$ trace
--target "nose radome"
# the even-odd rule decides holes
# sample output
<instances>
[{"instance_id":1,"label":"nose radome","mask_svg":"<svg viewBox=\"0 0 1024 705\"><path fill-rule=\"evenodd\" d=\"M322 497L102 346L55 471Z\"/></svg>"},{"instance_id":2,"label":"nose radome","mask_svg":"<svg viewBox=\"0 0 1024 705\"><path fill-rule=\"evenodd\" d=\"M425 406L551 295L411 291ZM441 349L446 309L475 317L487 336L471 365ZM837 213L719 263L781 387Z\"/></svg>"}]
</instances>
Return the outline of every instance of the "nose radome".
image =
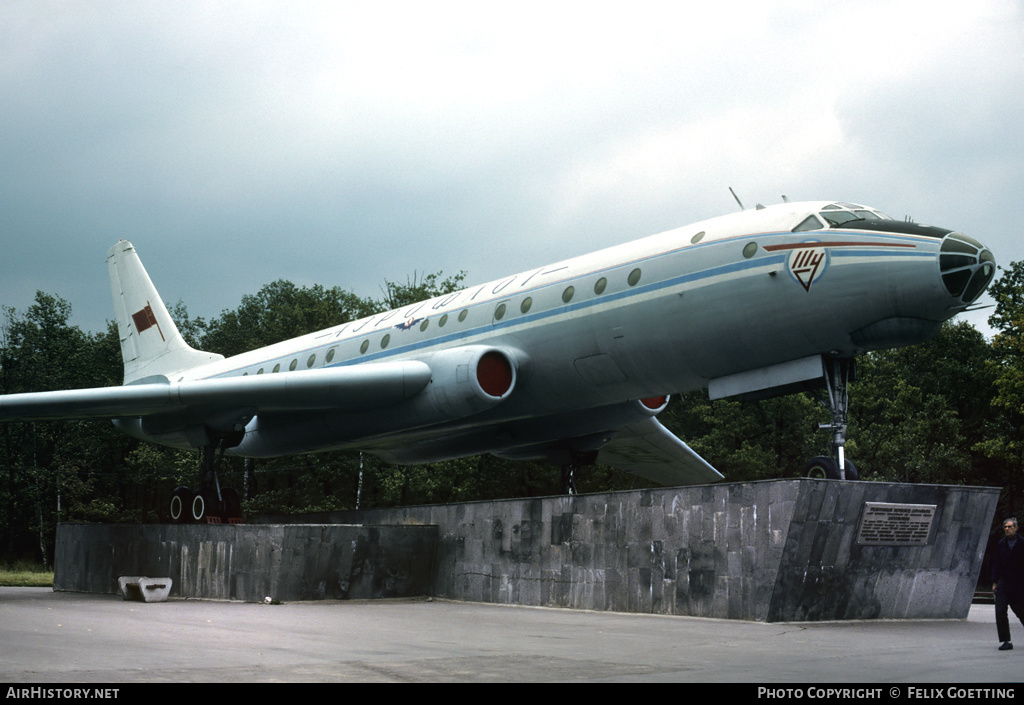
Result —
<instances>
[{"instance_id":1,"label":"nose radome","mask_svg":"<svg viewBox=\"0 0 1024 705\"><path fill-rule=\"evenodd\" d=\"M983 292L994 276L996 269L995 259L991 251L975 239L961 233L951 232L943 238L940 249L940 272L944 286L951 295L966 304L974 302Z\"/></svg>"}]
</instances>

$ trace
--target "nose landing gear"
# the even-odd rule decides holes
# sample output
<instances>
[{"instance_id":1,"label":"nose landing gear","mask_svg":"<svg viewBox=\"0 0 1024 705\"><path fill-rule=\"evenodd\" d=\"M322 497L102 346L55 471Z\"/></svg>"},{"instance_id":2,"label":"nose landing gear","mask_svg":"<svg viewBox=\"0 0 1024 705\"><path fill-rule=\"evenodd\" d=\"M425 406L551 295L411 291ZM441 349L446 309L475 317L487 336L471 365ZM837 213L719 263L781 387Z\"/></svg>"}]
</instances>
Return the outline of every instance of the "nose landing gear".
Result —
<instances>
[{"instance_id":1,"label":"nose landing gear","mask_svg":"<svg viewBox=\"0 0 1024 705\"><path fill-rule=\"evenodd\" d=\"M804 466L804 475L811 478L859 480L859 473L855 465L845 457L845 447L849 405L848 382L855 378L855 361L851 358L824 358L824 381L827 394L827 401L821 402L831 413L831 423L816 425L816 430L832 430L831 456L816 456Z\"/></svg>"}]
</instances>

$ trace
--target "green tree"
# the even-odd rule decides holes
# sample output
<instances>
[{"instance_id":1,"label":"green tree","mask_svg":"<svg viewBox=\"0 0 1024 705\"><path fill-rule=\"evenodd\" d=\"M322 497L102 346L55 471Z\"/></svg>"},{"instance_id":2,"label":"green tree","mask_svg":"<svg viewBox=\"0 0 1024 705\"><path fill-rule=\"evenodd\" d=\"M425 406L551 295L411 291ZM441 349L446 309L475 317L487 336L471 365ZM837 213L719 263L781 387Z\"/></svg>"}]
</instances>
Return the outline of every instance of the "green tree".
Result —
<instances>
[{"instance_id":1,"label":"green tree","mask_svg":"<svg viewBox=\"0 0 1024 705\"><path fill-rule=\"evenodd\" d=\"M420 277L416 272L403 285L386 279L382 289L385 296L373 306L377 312L390 310L458 291L462 286L465 276L465 272L461 272L442 280L442 272L437 272Z\"/></svg>"},{"instance_id":2,"label":"green tree","mask_svg":"<svg viewBox=\"0 0 1024 705\"><path fill-rule=\"evenodd\" d=\"M992 416L988 423L988 431L976 444L976 448L993 462L996 467L991 474L991 481L1004 487L997 519L1024 510L1024 483L1020 480L1024 467L1024 261L1017 261L1010 264L988 290L997 304L988 322L996 332L991 345L992 358L989 364L994 380L995 393L991 403Z\"/></svg>"},{"instance_id":3,"label":"green tree","mask_svg":"<svg viewBox=\"0 0 1024 705\"><path fill-rule=\"evenodd\" d=\"M851 385L850 454L860 469L862 478L947 484L976 483L987 474L986 459L972 448L989 427L993 377L989 363L990 349L981 333L967 322L947 322L934 340L919 345L870 353L860 360L857 381Z\"/></svg>"},{"instance_id":4,"label":"green tree","mask_svg":"<svg viewBox=\"0 0 1024 705\"><path fill-rule=\"evenodd\" d=\"M373 313L371 304L353 294L338 287L328 289L320 285L309 287L299 287L285 280L279 280L263 287L257 294L243 296L241 304L235 311L227 310L209 322L200 345L203 349L230 356L319 330L332 327Z\"/></svg>"},{"instance_id":5,"label":"green tree","mask_svg":"<svg viewBox=\"0 0 1024 705\"><path fill-rule=\"evenodd\" d=\"M87 496L97 497L108 494L111 488L100 489L98 484L116 477L115 469L131 440L116 432L109 422L67 421L4 424L1 430L2 477L4 548L8 556L22 553L34 542L45 560L56 520L73 517ZM23 315L5 307L0 339L0 394L104 386L121 382L118 334L110 329L104 334L90 335L69 324L71 304L60 298L37 291L34 302ZM35 535L37 540L29 542L28 535Z\"/></svg>"}]
</instances>

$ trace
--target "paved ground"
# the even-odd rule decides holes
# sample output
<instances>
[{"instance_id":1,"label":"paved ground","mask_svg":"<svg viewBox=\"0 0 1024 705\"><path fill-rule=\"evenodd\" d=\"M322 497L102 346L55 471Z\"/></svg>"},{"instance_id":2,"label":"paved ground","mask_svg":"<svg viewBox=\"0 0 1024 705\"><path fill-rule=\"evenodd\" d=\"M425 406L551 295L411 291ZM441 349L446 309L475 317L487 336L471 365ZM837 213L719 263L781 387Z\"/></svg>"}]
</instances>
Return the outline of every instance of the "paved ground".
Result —
<instances>
[{"instance_id":1,"label":"paved ground","mask_svg":"<svg viewBox=\"0 0 1024 705\"><path fill-rule=\"evenodd\" d=\"M869 622L769 624L706 619L499 606L424 600L297 603L272 605L183 600L154 604L127 602L112 596L59 593L37 588L0 588L0 683L254 682L277 681L451 682L456 681L519 682L675 681L769 683L987 683L1019 681L1024 673L1024 630L1017 624L1018 650L998 653L992 605L975 605L966 621Z\"/></svg>"}]
</instances>

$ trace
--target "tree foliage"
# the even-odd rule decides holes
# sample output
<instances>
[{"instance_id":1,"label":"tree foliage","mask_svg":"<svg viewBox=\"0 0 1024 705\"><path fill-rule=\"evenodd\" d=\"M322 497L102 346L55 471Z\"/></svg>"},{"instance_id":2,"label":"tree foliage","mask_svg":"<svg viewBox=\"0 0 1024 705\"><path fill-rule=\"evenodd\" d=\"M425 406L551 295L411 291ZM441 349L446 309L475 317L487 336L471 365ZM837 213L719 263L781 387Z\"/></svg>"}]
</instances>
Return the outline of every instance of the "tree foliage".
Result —
<instances>
[{"instance_id":1,"label":"tree foliage","mask_svg":"<svg viewBox=\"0 0 1024 705\"><path fill-rule=\"evenodd\" d=\"M210 322L197 347L229 356L344 323L371 314L375 307L372 303L338 287L328 289L320 285L309 287L299 287L285 280L279 280L265 286L256 294L243 296L241 304L235 311L225 311Z\"/></svg>"}]
</instances>

